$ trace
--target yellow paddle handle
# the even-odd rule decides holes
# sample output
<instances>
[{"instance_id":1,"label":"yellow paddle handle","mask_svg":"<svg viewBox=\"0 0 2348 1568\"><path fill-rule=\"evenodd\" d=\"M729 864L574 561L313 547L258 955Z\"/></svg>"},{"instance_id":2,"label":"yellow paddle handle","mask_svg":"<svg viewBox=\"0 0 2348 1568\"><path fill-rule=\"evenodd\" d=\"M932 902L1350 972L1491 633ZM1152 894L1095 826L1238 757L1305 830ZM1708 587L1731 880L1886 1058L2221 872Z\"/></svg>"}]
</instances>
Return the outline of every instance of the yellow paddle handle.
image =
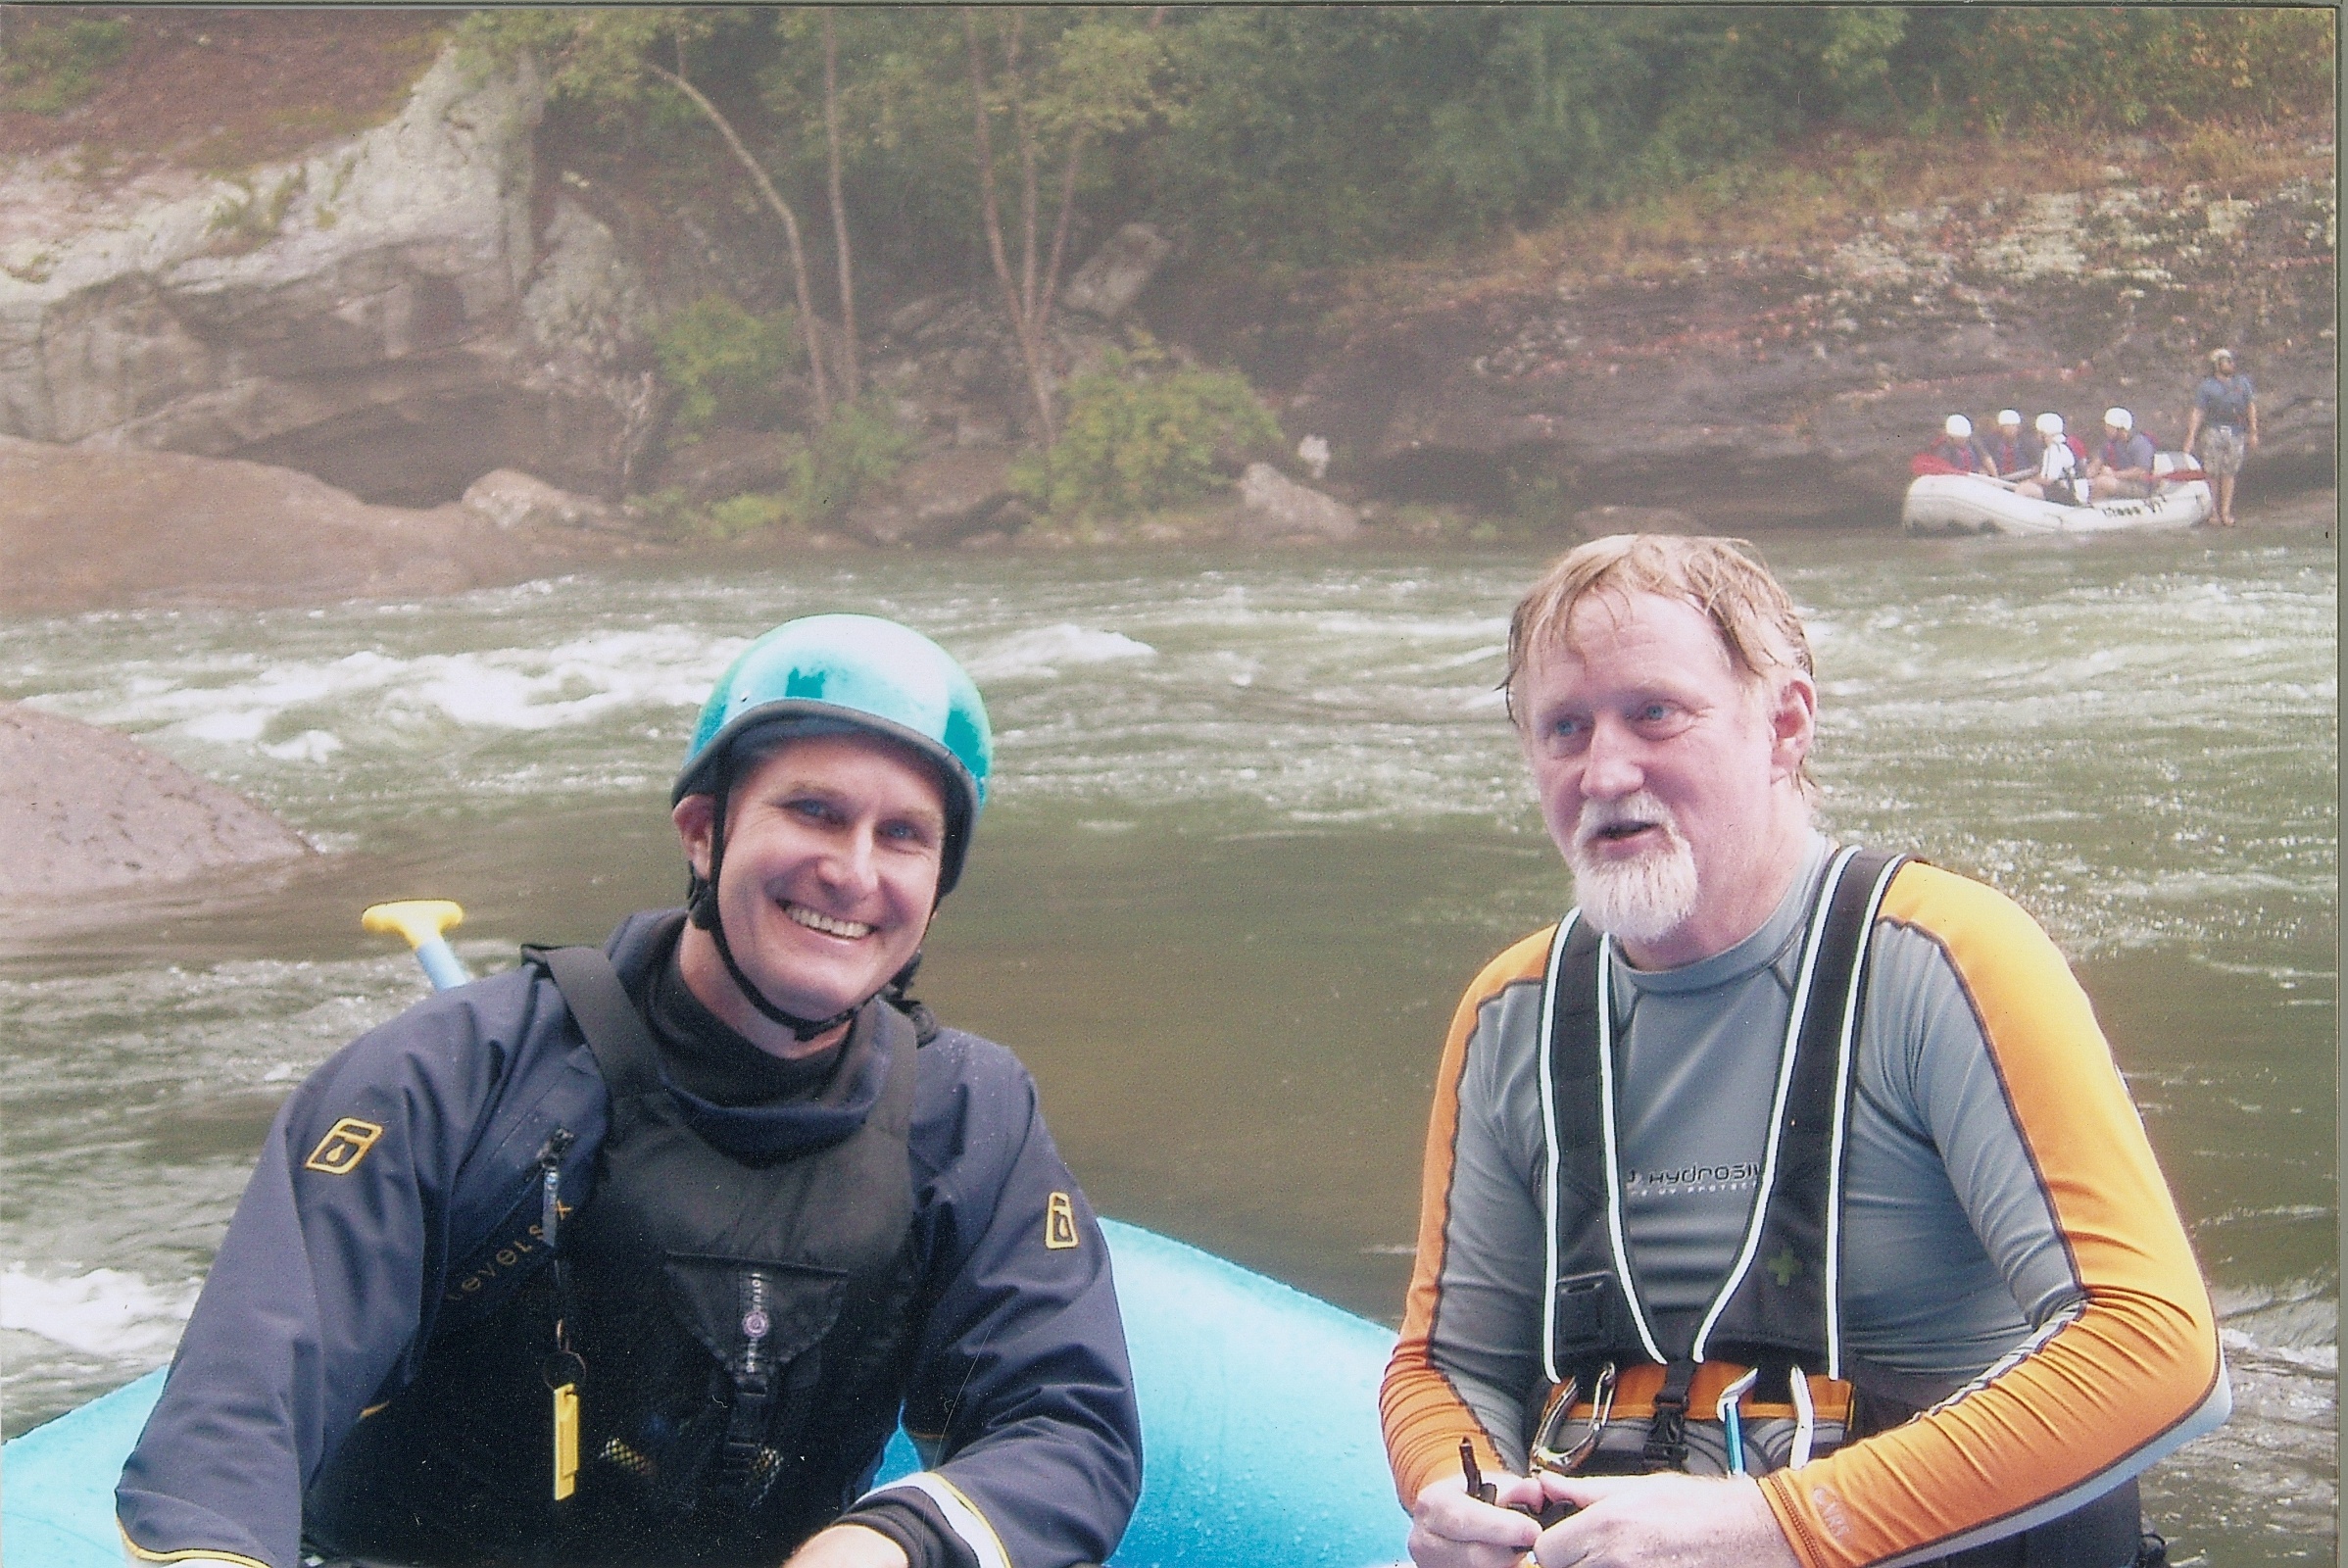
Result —
<instances>
[{"instance_id":1,"label":"yellow paddle handle","mask_svg":"<svg viewBox=\"0 0 2348 1568\"><path fill-rule=\"evenodd\" d=\"M463 907L451 900L409 900L372 905L362 912L362 925L366 931L375 934L399 934L414 948L419 948L445 931L462 923L465 917Z\"/></svg>"}]
</instances>

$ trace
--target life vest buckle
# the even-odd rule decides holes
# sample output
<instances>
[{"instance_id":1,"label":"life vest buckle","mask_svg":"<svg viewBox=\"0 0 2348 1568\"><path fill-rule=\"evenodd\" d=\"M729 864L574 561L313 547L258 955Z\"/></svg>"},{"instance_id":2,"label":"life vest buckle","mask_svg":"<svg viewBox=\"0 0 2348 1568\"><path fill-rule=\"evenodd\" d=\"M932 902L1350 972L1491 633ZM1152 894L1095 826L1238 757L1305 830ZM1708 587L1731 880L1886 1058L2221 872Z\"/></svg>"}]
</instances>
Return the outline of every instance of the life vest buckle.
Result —
<instances>
[{"instance_id":1,"label":"life vest buckle","mask_svg":"<svg viewBox=\"0 0 2348 1568\"><path fill-rule=\"evenodd\" d=\"M1677 1359L1669 1364L1664 1385L1654 1396L1651 1421L1640 1459L1650 1467L1677 1470L1685 1468L1688 1452L1686 1429L1686 1416L1696 1363Z\"/></svg>"}]
</instances>

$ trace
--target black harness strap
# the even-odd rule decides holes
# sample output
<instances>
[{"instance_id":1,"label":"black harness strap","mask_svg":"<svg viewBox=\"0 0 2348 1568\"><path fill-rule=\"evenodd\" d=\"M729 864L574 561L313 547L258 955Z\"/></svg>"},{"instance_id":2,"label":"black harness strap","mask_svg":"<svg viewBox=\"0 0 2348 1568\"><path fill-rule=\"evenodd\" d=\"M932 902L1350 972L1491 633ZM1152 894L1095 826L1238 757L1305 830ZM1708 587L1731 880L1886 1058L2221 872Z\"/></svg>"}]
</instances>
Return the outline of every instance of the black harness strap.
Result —
<instances>
[{"instance_id":1,"label":"black harness strap","mask_svg":"<svg viewBox=\"0 0 2348 1568\"><path fill-rule=\"evenodd\" d=\"M1847 1103L1858 1052L1844 1060L1840 1049L1846 1017L1855 1031L1864 983L1865 951L1876 893L1905 857L1864 849L1850 856L1833 889L1811 961L1810 987L1797 1029L1776 1168L1763 1216L1758 1261L1727 1302L1705 1348L1704 1356L1779 1366L1794 1360L1823 1371L1828 1361L1826 1277L1830 1211L1836 1198L1834 1108L1838 1098ZM1558 1272L1553 1351L1560 1374L1605 1359L1645 1360L1629 1294L1636 1284L1619 1277L1606 1237L1609 1188L1598 1076L1599 1007L1611 1004L1599 960L1600 934L1578 918L1556 959L1553 1031L1548 1044L1558 1169ZM1668 1366L1690 1348L1661 1344Z\"/></svg>"},{"instance_id":2,"label":"black harness strap","mask_svg":"<svg viewBox=\"0 0 2348 1568\"><path fill-rule=\"evenodd\" d=\"M554 980L590 1050L609 1091L616 1097L639 1097L661 1089L657 1048L607 956L598 948L579 946L552 948L522 947L523 961L541 964Z\"/></svg>"},{"instance_id":3,"label":"black harness strap","mask_svg":"<svg viewBox=\"0 0 2348 1568\"><path fill-rule=\"evenodd\" d=\"M1851 856L1832 892L1810 974L1810 989L1795 1050L1773 1183L1756 1256L1766 1277L1745 1282L1713 1336L1721 1350L1735 1359L1757 1360L1767 1345L1740 1346L1738 1329L1746 1324L1763 1333L1785 1329L1785 1320L1797 1314L1818 1323L1819 1348L1832 1358L1834 1348L1827 1326L1830 1237L1839 1237L1832 1213L1840 1196L1842 1171L1836 1159L1835 1104L1848 1105L1855 1087L1858 1031L1872 906L1884 873L1906 858L1891 853L1862 850ZM1852 1033L1847 1059L1840 1051L1846 1025Z\"/></svg>"},{"instance_id":4,"label":"black harness strap","mask_svg":"<svg viewBox=\"0 0 2348 1568\"><path fill-rule=\"evenodd\" d=\"M657 1047L607 955L596 947L574 946L550 949L523 947L524 960L540 963L553 978L581 1032L613 1098L639 1099L663 1091ZM719 1445L712 1491L741 1509L755 1505L760 1485L755 1469L774 1402L773 1366L758 1354L765 1331L753 1335L746 1354L726 1368L734 1392L726 1429ZM743 1321L766 1323L765 1279L753 1269L744 1280ZM566 1260L558 1248L555 1251L560 1310L566 1321L570 1313Z\"/></svg>"}]
</instances>

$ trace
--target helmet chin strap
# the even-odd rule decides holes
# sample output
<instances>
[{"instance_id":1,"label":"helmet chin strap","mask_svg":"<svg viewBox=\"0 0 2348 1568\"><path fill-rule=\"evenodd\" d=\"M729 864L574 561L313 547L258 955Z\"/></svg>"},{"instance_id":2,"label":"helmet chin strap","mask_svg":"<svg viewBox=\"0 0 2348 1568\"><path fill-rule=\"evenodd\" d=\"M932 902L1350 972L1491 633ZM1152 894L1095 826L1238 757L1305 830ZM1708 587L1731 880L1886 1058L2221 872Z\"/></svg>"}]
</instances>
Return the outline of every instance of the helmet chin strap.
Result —
<instances>
[{"instance_id":1,"label":"helmet chin strap","mask_svg":"<svg viewBox=\"0 0 2348 1568\"><path fill-rule=\"evenodd\" d=\"M871 998L866 998L828 1018L812 1020L792 1013L773 1003L742 968L731 951L718 906L717 884L722 865L725 823L730 804L731 768L721 765L715 780L714 809L709 877L696 877L689 893L689 917L693 924L709 932L725 969L738 989L764 1017L791 1032L797 1042L804 1044L851 1020Z\"/></svg>"}]
</instances>

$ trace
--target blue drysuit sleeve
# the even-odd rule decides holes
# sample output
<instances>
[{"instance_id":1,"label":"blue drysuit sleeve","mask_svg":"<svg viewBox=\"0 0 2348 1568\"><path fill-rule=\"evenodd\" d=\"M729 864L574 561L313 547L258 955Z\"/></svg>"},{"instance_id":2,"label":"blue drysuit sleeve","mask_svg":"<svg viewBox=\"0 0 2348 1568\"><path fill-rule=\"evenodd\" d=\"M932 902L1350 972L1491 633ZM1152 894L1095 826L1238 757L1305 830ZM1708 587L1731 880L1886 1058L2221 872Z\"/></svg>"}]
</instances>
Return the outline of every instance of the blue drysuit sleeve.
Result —
<instances>
[{"instance_id":1,"label":"blue drysuit sleeve","mask_svg":"<svg viewBox=\"0 0 2348 1568\"><path fill-rule=\"evenodd\" d=\"M363 1411L412 1379L449 1266L453 1190L478 1138L495 1124L519 1043L553 1026L531 978L518 971L434 997L356 1041L313 1073L278 1113L191 1316L162 1395L117 1488L118 1514L130 1549L140 1557L209 1552L281 1568L297 1568L304 1490Z\"/></svg>"},{"instance_id":2,"label":"blue drysuit sleeve","mask_svg":"<svg viewBox=\"0 0 2348 1568\"><path fill-rule=\"evenodd\" d=\"M981 1568L1055 1568L1106 1561L1130 1517L1141 1484L1140 1419L1105 1244L1092 1211L1052 1142L1031 1077L1003 1047L949 1030L921 1052L921 1083L912 1139L919 1242L926 1257L925 1315L904 1417L929 1468L869 1494L873 1504L911 1489L926 1496Z\"/></svg>"}]
</instances>

